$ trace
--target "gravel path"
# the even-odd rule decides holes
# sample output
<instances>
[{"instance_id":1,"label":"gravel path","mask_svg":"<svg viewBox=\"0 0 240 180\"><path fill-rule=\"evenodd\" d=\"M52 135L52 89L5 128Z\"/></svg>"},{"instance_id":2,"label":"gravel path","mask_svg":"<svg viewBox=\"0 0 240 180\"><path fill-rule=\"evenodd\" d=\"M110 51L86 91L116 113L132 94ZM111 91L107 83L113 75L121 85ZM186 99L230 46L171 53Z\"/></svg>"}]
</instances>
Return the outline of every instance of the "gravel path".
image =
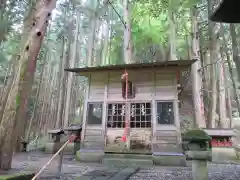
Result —
<instances>
[{"instance_id":1,"label":"gravel path","mask_svg":"<svg viewBox=\"0 0 240 180\"><path fill-rule=\"evenodd\" d=\"M41 169L42 166L50 159L52 155L48 154L36 153L20 153L22 154L18 154L13 157L12 168L13 171L32 172L36 172ZM76 179L76 176L80 176L93 170L101 168L103 166L100 164L84 164L74 160L75 159L71 156L64 156L62 171L63 175L61 177L62 180L69 180ZM57 173L57 163L58 163L57 159L54 159L51 164L47 167L41 175L40 179L44 179L53 180L58 179L60 178L55 178Z\"/></svg>"},{"instance_id":2,"label":"gravel path","mask_svg":"<svg viewBox=\"0 0 240 180\"><path fill-rule=\"evenodd\" d=\"M89 164L80 163L74 160L72 156L65 156L63 163L63 174L60 178L56 178L57 166L57 160L53 161L44 172L39 180L76 180L80 178L76 178L83 175L94 170L100 170L104 167L100 164ZM130 180L192 180L191 167L150 167L148 168L142 168L135 174L130 177ZM13 170L20 171L36 172L38 170L50 159L51 155L42 154L36 153L18 154L14 156L12 166ZM209 164L209 180L240 180L240 164Z\"/></svg>"},{"instance_id":3,"label":"gravel path","mask_svg":"<svg viewBox=\"0 0 240 180\"><path fill-rule=\"evenodd\" d=\"M151 168L141 168L137 173L130 177L130 180L192 180L192 175L191 168L189 167L153 167ZM210 164L209 167L209 180L239 180L240 178L240 165L232 164Z\"/></svg>"}]
</instances>

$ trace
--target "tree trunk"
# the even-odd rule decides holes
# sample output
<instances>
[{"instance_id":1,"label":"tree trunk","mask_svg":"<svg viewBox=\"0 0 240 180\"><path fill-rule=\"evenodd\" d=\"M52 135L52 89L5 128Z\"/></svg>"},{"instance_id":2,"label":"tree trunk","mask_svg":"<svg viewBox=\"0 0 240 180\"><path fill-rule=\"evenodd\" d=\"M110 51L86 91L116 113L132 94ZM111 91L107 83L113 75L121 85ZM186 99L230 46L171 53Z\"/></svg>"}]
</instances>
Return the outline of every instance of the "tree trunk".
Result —
<instances>
[{"instance_id":1,"label":"tree trunk","mask_svg":"<svg viewBox=\"0 0 240 180\"><path fill-rule=\"evenodd\" d=\"M192 44L191 59L195 59L196 61L192 66L191 72L192 82L192 95L193 99L194 115L194 121L193 125L196 127L205 128L206 124L205 123L204 111L203 107L202 92L201 85L202 83L200 71L199 72L201 65L200 57L199 40L197 18L197 11L195 6L192 10Z\"/></svg>"},{"instance_id":2,"label":"tree trunk","mask_svg":"<svg viewBox=\"0 0 240 180\"><path fill-rule=\"evenodd\" d=\"M172 0L169 0L168 10L169 26L169 39L170 51L168 59L169 61L173 60L177 60L176 47L176 37L175 39L176 34L174 18L174 13L172 9Z\"/></svg>"},{"instance_id":3,"label":"tree trunk","mask_svg":"<svg viewBox=\"0 0 240 180\"><path fill-rule=\"evenodd\" d=\"M237 36L235 28L235 25L234 24L230 24L230 31L232 43L233 60L235 62L238 75L238 80L240 83L240 62L239 53L237 41Z\"/></svg>"},{"instance_id":4,"label":"tree trunk","mask_svg":"<svg viewBox=\"0 0 240 180\"><path fill-rule=\"evenodd\" d=\"M228 83L226 83L227 87L226 92L226 101L227 99L226 105L226 109L228 110L226 110L228 118L229 124L229 128L232 128L232 124L233 120L232 115L232 108L231 97L231 93L230 88ZM230 75L227 70L227 68L224 63L223 69L224 73L224 76L225 82L227 81ZM224 60L225 63L225 61L224 51L222 47L221 48L222 60Z\"/></svg>"},{"instance_id":5,"label":"tree trunk","mask_svg":"<svg viewBox=\"0 0 240 180\"><path fill-rule=\"evenodd\" d=\"M62 70L61 85L62 85L59 101L59 106L60 104L58 111L58 119L57 126L58 128L62 128L63 124L64 114L65 95L66 87L66 80L67 76L66 76L67 74L65 73L68 73L63 70L66 68L68 68L69 62L69 58L70 52L69 54L70 48L70 42L68 42L67 45L66 53L65 58L65 60L63 64L62 68L61 72Z\"/></svg>"},{"instance_id":6,"label":"tree trunk","mask_svg":"<svg viewBox=\"0 0 240 180\"><path fill-rule=\"evenodd\" d=\"M34 21L35 15L33 14L37 11L34 10L36 5L35 2L31 4L31 5L26 12L24 17L23 26L23 32L21 35L21 40L19 46L19 48L16 48L16 50L19 54L18 56L16 52L16 54L12 56L10 62L12 61L14 65L13 69L13 73L10 77L8 82L7 87L5 98L4 97L3 102L1 105L0 116L0 120L1 122L2 118L4 110L10 90L11 87L15 77L15 71L17 71L16 68L18 68L18 62L21 55L20 55L21 53L19 52L24 52L25 50L24 51L25 44L28 39L29 34L32 28L32 22Z\"/></svg>"},{"instance_id":7,"label":"tree trunk","mask_svg":"<svg viewBox=\"0 0 240 180\"><path fill-rule=\"evenodd\" d=\"M220 127L223 128L230 128L229 125L230 125L228 119L226 117L226 97L225 82L224 65L223 56L220 57L221 60L218 65L219 65L219 96L219 119ZM220 52L221 54L221 49Z\"/></svg>"},{"instance_id":8,"label":"tree trunk","mask_svg":"<svg viewBox=\"0 0 240 180\"><path fill-rule=\"evenodd\" d=\"M211 90L209 99L210 99L209 107L208 118L207 127L210 128L214 128L215 126L216 115L216 111L217 105L216 107L217 99L217 91L216 72L216 59L217 61L216 54L216 46L217 40L215 32L213 31L214 29L215 23L211 21L209 21L208 26L209 42L210 60L211 64L211 68L208 69L210 69L211 77L210 82L211 80ZM215 3L211 2L214 0L208 0L208 14L211 14L213 5Z\"/></svg>"},{"instance_id":9,"label":"tree trunk","mask_svg":"<svg viewBox=\"0 0 240 180\"><path fill-rule=\"evenodd\" d=\"M6 92L6 88L8 83L8 80L12 77L10 76L14 77L13 74L14 73L13 66L14 66L13 62L13 58L11 58L11 59L7 66L5 75L3 83L1 88L0 89L0 95L1 93L0 98L0 108L2 105L2 101L3 97Z\"/></svg>"},{"instance_id":10,"label":"tree trunk","mask_svg":"<svg viewBox=\"0 0 240 180\"><path fill-rule=\"evenodd\" d=\"M61 122L60 123L61 119L61 111L60 109L62 100L60 99L64 98L62 96L62 85L64 84L62 84L64 77L64 70L63 72L64 66L64 58L65 52L64 54L65 50L65 39L66 38L62 37L62 47L61 49L62 53L60 57L60 61L58 73L60 74L58 75L60 79L59 79L58 83L57 94L58 105L57 112L57 118L56 122L55 127L58 127Z\"/></svg>"},{"instance_id":11,"label":"tree trunk","mask_svg":"<svg viewBox=\"0 0 240 180\"><path fill-rule=\"evenodd\" d=\"M0 169L7 170L11 168L13 149L16 139L19 135L19 131L16 129L22 129L25 119L21 119L24 113L19 110L25 110L27 103L27 99L29 96L23 91L25 88L29 93L29 89L26 89L25 86L22 82L27 80L31 81L31 75L34 74L36 59L41 47L42 41L45 34L48 23L49 18L53 9L54 9L56 4L56 0L43 1L43 0L36 5L35 22L32 24L33 26L28 38L20 55L19 66L19 70L17 75L16 82L12 85L6 105L0 126L0 140L1 144L0 151ZM15 118L16 111L18 111L19 117ZM24 107L20 107L21 104Z\"/></svg>"},{"instance_id":12,"label":"tree trunk","mask_svg":"<svg viewBox=\"0 0 240 180\"><path fill-rule=\"evenodd\" d=\"M67 76L68 76L66 94L66 104L64 116L64 128L68 127L69 121L69 115L70 107L71 97L73 90L72 92L73 82L73 73L68 73ZM79 32L80 24L81 23L79 14L77 14L76 27L74 40L71 50L72 48L72 51L69 63L69 65L70 67L67 68L73 68L75 66L76 56L77 48L78 36Z\"/></svg>"},{"instance_id":13,"label":"tree trunk","mask_svg":"<svg viewBox=\"0 0 240 180\"><path fill-rule=\"evenodd\" d=\"M125 0L123 1L124 5L124 20L125 24L124 33L124 60L125 64L128 64L132 62L133 61L132 56L132 51L131 34L131 21L130 17L131 18L129 7L129 1L127 0Z\"/></svg>"},{"instance_id":14,"label":"tree trunk","mask_svg":"<svg viewBox=\"0 0 240 180\"><path fill-rule=\"evenodd\" d=\"M30 135L31 131L34 118L36 114L38 101L39 101L39 96L41 88L43 77L43 75L45 67L47 56L45 55L43 64L42 65L40 75L40 79L37 90L36 97L33 107L33 111L31 117L29 121L28 129L26 133L25 140L27 142L31 141L30 140Z\"/></svg>"},{"instance_id":15,"label":"tree trunk","mask_svg":"<svg viewBox=\"0 0 240 180\"><path fill-rule=\"evenodd\" d=\"M51 72L50 72L48 68L47 67L44 73L45 74L47 75L44 77L44 81L42 87L40 88L44 90L42 90L41 99L41 107L40 105L41 109L39 118L39 122L38 131L37 129L38 134L41 134L42 132L42 128L45 123L44 115L47 108L46 107L46 103L48 99L47 94L48 96L48 80Z\"/></svg>"},{"instance_id":16,"label":"tree trunk","mask_svg":"<svg viewBox=\"0 0 240 180\"><path fill-rule=\"evenodd\" d=\"M88 44L88 48L87 63L88 67L91 67L93 64L94 57L93 57L95 37L96 33L96 28L97 24L98 12L99 2L98 0L96 9L92 16L91 21L91 31Z\"/></svg>"},{"instance_id":17,"label":"tree trunk","mask_svg":"<svg viewBox=\"0 0 240 180\"><path fill-rule=\"evenodd\" d=\"M15 61L13 64L12 71L7 81L6 87L6 91L5 89L3 93L2 91L1 103L0 112L0 122L1 122L4 112L9 95L12 85L16 77L16 73L17 69L15 68L17 68L16 64L17 64L16 62L17 62L18 59L16 60L15 59L18 57L16 56L12 56L12 59L9 61L11 61L15 60Z\"/></svg>"},{"instance_id":18,"label":"tree trunk","mask_svg":"<svg viewBox=\"0 0 240 180\"><path fill-rule=\"evenodd\" d=\"M239 97L237 91L237 87L236 82L234 76L232 65L232 61L231 60L228 45L227 47L228 41L224 35L224 28L221 24L220 31L221 35L223 39L223 47L221 47L221 51L222 57L225 55L223 55L225 52L227 64L228 65L229 75L232 82L234 95L236 102L239 115L240 113L240 104ZM230 89L231 88L227 87L227 99L228 109L229 123L230 129L232 126L232 111L231 96ZM236 52L235 51L233 57L236 56ZM226 73L225 71L225 75L226 77ZM226 71L225 68L224 70Z\"/></svg>"},{"instance_id":19,"label":"tree trunk","mask_svg":"<svg viewBox=\"0 0 240 180\"><path fill-rule=\"evenodd\" d=\"M228 54L228 50L226 53L227 53L226 57L227 59L227 63L229 68L230 78L232 80L233 90L237 106L238 112L239 115L240 113L240 105L239 96L238 96L236 83L234 77L233 68L231 62L231 58L229 57L231 57L229 53ZM225 42L227 42L226 40Z\"/></svg>"},{"instance_id":20,"label":"tree trunk","mask_svg":"<svg viewBox=\"0 0 240 180\"><path fill-rule=\"evenodd\" d=\"M109 35L110 29L109 31L110 25L109 26L110 20L110 16L112 13L111 14L111 9L112 8L108 7L108 14L106 22L103 27L104 27L104 40L103 45L102 58L101 56L102 63L100 64L104 65L108 65L109 63L108 53L109 51L109 43L110 39Z\"/></svg>"}]
</instances>

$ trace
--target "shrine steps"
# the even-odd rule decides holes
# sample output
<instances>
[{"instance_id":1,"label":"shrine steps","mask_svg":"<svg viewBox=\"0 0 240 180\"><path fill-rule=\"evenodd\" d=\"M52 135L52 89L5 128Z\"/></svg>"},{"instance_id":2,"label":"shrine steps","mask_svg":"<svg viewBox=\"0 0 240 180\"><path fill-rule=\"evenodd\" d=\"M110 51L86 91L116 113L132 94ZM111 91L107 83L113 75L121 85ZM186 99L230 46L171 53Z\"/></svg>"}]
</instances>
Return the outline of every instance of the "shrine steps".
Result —
<instances>
[{"instance_id":1,"label":"shrine steps","mask_svg":"<svg viewBox=\"0 0 240 180\"><path fill-rule=\"evenodd\" d=\"M137 167L152 166L153 164L153 160L152 155L134 154L130 154L112 153L105 153L102 160L102 164L109 166L115 165L124 166L137 166Z\"/></svg>"},{"instance_id":2,"label":"shrine steps","mask_svg":"<svg viewBox=\"0 0 240 180\"><path fill-rule=\"evenodd\" d=\"M105 165L115 165L132 166L136 166L140 167L145 166L150 166L154 165L163 166L187 166L186 156L180 153L154 153L150 155L136 154L128 154L114 153L116 154L105 153L103 157L102 162Z\"/></svg>"}]
</instances>

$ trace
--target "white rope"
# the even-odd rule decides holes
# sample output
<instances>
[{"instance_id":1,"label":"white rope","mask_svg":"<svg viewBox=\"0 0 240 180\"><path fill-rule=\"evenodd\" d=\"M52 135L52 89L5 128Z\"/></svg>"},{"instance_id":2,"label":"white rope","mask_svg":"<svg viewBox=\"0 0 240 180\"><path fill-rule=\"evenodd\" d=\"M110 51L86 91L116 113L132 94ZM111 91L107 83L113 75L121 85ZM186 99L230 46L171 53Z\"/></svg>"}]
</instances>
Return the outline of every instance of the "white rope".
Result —
<instances>
[{"instance_id":1,"label":"white rope","mask_svg":"<svg viewBox=\"0 0 240 180\"><path fill-rule=\"evenodd\" d=\"M69 142L69 140L64 143L64 144L52 157L39 171L31 180L36 180L36 177L37 179L44 170L52 161L67 145Z\"/></svg>"}]
</instances>

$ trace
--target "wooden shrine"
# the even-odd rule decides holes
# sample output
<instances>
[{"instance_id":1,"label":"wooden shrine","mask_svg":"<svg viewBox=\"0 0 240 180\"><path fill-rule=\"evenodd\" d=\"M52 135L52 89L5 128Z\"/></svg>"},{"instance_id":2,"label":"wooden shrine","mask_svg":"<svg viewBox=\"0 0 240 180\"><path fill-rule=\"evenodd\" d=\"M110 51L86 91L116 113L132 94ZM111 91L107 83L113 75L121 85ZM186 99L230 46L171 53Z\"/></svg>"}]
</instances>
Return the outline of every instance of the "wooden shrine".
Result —
<instances>
[{"instance_id":1,"label":"wooden shrine","mask_svg":"<svg viewBox=\"0 0 240 180\"><path fill-rule=\"evenodd\" d=\"M184 164L182 153L178 100L178 72L189 71L194 60L179 60L177 61L171 61L154 63L138 64L113 65L109 66L93 67L64 69L67 71L73 72L88 79L88 84L86 89L81 140L81 148L79 152L79 158L83 161L101 161L107 153L124 154L142 154L149 155L152 160L152 156L162 158L166 157L174 159L175 165ZM128 132L129 148L123 137L126 132L126 128ZM162 163L162 160L157 162L155 157L154 164ZM127 74L127 78L122 76Z\"/></svg>"},{"instance_id":2,"label":"wooden shrine","mask_svg":"<svg viewBox=\"0 0 240 180\"><path fill-rule=\"evenodd\" d=\"M233 129L229 128L230 129L222 129L214 128L212 129L204 129L207 134L212 137L211 144L212 147L232 147L232 138L234 135Z\"/></svg>"}]
</instances>

